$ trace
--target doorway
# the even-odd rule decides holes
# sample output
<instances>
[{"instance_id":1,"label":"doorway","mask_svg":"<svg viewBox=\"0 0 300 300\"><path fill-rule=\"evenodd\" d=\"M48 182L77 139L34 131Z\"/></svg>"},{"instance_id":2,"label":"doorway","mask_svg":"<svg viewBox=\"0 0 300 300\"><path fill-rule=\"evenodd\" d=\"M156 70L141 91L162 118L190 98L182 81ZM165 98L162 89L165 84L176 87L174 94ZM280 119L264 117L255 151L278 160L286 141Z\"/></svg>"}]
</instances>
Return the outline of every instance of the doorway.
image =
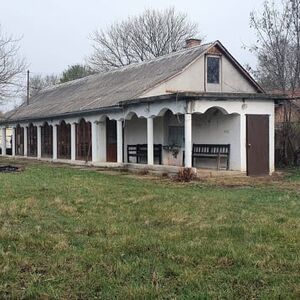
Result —
<instances>
[{"instance_id":1,"label":"doorway","mask_svg":"<svg viewBox=\"0 0 300 300\"><path fill-rule=\"evenodd\" d=\"M106 122L106 134L107 148L106 150L107 162L117 162L117 130L116 121L114 120L109 120L107 117Z\"/></svg>"},{"instance_id":2,"label":"doorway","mask_svg":"<svg viewBox=\"0 0 300 300\"><path fill-rule=\"evenodd\" d=\"M269 175L269 115L246 115L246 134L247 156L247 176L258 176Z\"/></svg>"}]
</instances>

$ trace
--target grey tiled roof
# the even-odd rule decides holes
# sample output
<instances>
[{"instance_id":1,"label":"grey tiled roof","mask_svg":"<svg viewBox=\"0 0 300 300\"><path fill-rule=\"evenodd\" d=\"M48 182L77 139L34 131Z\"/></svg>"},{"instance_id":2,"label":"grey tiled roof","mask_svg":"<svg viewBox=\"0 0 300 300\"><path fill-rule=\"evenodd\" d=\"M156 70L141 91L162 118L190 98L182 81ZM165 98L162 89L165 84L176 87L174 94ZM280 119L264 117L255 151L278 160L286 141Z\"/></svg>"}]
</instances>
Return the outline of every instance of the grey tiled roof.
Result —
<instances>
[{"instance_id":1,"label":"grey tiled roof","mask_svg":"<svg viewBox=\"0 0 300 300\"><path fill-rule=\"evenodd\" d=\"M76 112L87 111L115 106L121 101L136 99L146 91L154 87L165 80L180 72L201 55L209 48L214 45L214 42L175 52L149 61L131 65L115 70L90 76L62 84L43 90L30 99L30 105L23 104L18 108L6 114L6 118L11 121L15 120L32 119L53 116Z\"/></svg>"}]
</instances>

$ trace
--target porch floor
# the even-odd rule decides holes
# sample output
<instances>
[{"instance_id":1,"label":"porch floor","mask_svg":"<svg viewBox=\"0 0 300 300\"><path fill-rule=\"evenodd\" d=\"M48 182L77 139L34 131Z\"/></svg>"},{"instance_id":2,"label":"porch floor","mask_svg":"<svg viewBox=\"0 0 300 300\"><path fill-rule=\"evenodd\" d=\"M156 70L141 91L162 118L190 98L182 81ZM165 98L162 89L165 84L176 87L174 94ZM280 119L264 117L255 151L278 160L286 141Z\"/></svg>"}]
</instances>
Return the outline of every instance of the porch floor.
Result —
<instances>
[{"instance_id":1,"label":"porch floor","mask_svg":"<svg viewBox=\"0 0 300 300\"><path fill-rule=\"evenodd\" d=\"M39 161L67 164L81 166L88 166L106 169L120 169L128 170L134 172L139 172L146 171L152 174L159 175L166 174L171 176L177 174L182 167L175 166L161 165L151 165L143 164L127 163L105 162L95 162L87 161L89 162L81 161L77 160L73 161L66 159L58 159L54 160L50 158L44 158L38 159L34 157L15 156L16 159L41 160ZM201 178L206 177L237 177L246 176L245 172L226 170L205 169L199 168L193 168L197 174L197 177ZM3 156L12 160L15 158L11 156Z\"/></svg>"}]
</instances>

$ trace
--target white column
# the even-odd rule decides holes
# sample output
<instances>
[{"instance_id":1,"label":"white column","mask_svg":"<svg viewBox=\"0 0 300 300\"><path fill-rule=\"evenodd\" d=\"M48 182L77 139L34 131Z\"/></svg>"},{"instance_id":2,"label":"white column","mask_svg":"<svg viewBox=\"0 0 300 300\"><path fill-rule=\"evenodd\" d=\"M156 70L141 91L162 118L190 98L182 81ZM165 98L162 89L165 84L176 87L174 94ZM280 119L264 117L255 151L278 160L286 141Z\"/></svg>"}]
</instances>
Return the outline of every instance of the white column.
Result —
<instances>
[{"instance_id":1,"label":"white column","mask_svg":"<svg viewBox=\"0 0 300 300\"><path fill-rule=\"evenodd\" d=\"M2 138L2 156L5 156L6 154L6 128L4 127L3 126L1 130Z\"/></svg>"},{"instance_id":2,"label":"white column","mask_svg":"<svg viewBox=\"0 0 300 300\"><path fill-rule=\"evenodd\" d=\"M192 166L192 115L190 114L185 114L185 167L187 168L191 168Z\"/></svg>"},{"instance_id":3,"label":"white column","mask_svg":"<svg viewBox=\"0 0 300 300\"><path fill-rule=\"evenodd\" d=\"M39 124L37 127L37 158L40 159L41 157L41 127Z\"/></svg>"},{"instance_id":4,"label":"white column","mask_svg":"<svg viewBox=\"0 0 300 300\"><path fill-rule=\"evenodd\" d=\"M52 144L53 148L53 160L57 160L57 125L53 125L53 139L52 143L53 145Z\"/></svg>"},{"instance_id":5,"label":"white column","mask_svg":"<svg viewBox=\"0 0 300 300\"><path fill-rule=\"evenodd\" d=\"M122 163L123 161L123 125L122 127L123 123L121 120L117 120L117 161L118 163Z\"/></svg>"},{"instance_id":6,"label":"white column","mask_svg":"<svg viewBox=\"0 0 300 300\"><path fill-rule=\"evenodd\" d=\"M12 127L12 156L15 156L15 148L16 142L15 144L16 140L15 142L16 134L16 128L14 127Z\"/></svg>"},{"instance_id":7,"label":"white column","mask_svg":"<svg viewBox=\"0 0 300 300\"><path fill-rule=\"evenodd\" d=\"M147 155L148 161L147 159L148 165L153 165L154 163L154 154L153 147L154 149L153 142L153 118L147 118Z\"/></svg>"},{"instance_id":8,"label":"white column","mask_svg":"<svg viewBox=\"0 0 300 300\"><path fill-rule=\"evenodd\" d=\"M104 121L99 123L99 157L99 161L104 162L106 162L106 154L107 150L106 137L106 121Z\"/></svg>"},{"instance_id":9,"label":"white column","mask_svg":"<svg viewBox=\"0 0 300 300\"><path fill-rule=\"evenodd\" d=\"M246 115L243 113L241 113L240 116L240 167L240 171L245 172L247 171L247 150L246 139Z\"/></svg>"},{"instance_id":10,"label":"white column","mask_svg":"<svg viewBox=\"0 0 300 300\"><path fill-rule=\"evenodd\" d=\"M98 128L99 126L97 121L91 123L91 127L92 133L91 132L92 140L92 162L95 162L99 160L99 150L98 152L99 146L99 133Z\"/></svg>"},{"instance_id":11,"label":"white column","mask_svg":"<svg viewBox=\"0 0 300 300\"><path fill-rule=\"evenodd\" d=\"M275 170L275 126L274 113L274 109L273 107L273 111L269 118L269 157L269 166L270 174L272 174Z\"/></svg>"},{"instance_id":12,"label":"white column","mask_svg":"<svg viewBox=\"0 0 300 300\"><path fill-rule=\"evenodd\" d=\"M27 129L28 127L26 126L22 128L24 128L24 156L26 157L28 154L28 149L27 151L28 147L27 149L28 143L28 133Z\"/></svg>"},{"instance_id":13,"label":"white column","mask_svg":"<svg viewBox=\"0 0 300 300\"><path fill-rule=\"evenodd\" d=\"M71 123L71 160L76 160L76 123Z\"/></svg>"}]
</instances>

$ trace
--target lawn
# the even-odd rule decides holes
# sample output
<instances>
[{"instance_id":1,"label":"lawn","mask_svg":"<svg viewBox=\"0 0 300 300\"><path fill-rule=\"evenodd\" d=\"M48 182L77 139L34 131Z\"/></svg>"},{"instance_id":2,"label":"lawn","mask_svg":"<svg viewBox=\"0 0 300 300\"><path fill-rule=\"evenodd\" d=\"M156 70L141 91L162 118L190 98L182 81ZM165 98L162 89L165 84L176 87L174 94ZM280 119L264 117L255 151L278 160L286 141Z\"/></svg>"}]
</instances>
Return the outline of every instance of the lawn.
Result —
<instances>
[{"instance_id":1,"label":"lawn","mask_svg":"<svg viewBox=\"0 0 300 300\"><path fill-rule=\"evenodd\" d=\"M276 299L300 298L300 170L294 170L284 178L266 179L212 179L182 184L166 179L136 176L125 173L114 174L65 166L30 162L21 173L0 173L0 299L7 299L213 299Z\"/></svg>"}]
</instances>

